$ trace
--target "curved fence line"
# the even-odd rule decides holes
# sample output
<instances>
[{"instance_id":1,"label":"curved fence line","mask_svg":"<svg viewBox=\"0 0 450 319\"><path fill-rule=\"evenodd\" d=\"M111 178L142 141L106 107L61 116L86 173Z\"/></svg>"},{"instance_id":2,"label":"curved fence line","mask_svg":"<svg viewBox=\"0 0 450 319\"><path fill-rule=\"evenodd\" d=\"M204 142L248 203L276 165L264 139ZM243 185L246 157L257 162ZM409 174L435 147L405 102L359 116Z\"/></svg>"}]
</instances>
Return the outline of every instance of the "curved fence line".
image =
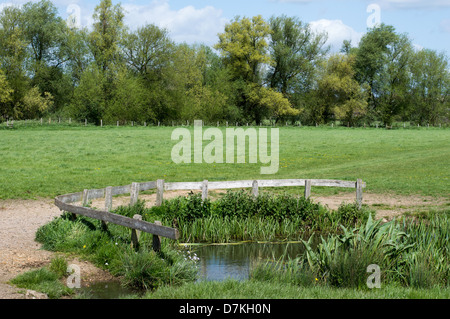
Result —
<instances>
[{"instance_id":1,"label":"curved fence line","mask_svg":"<svg viewBox=\"0 0 450 319\"><path fill-rule=\"evenodd\" d=\"M80 215L100 220L106 229L108 223L112 223L132 229L132 237L134 246L138 246L138 233L135 231L142 231L154 235L153 246L154 250L159 250L160 246L160 237L163 237L176 240L180 238L178 229L162 226L160 222L150 223L142 220L141 216L137 215L131 218L111 213L113 196L130 194L130 205L134 205L137 201L140 192L156 189L156 206L162 206L164 191L183 190L200 190L202 193L202 199L205 200L208 196L208 190L252 188L252 195L258 196L259 188L264 187L305 187L304 196L309 199L312 186L327 187L356 188L356 202L361 208L363 196L363 189L367 185L360 179L353 181L313 179L285 179L283 180L251 180L229 181L219 181L209 182L207 179L202 182L177 182L167 183L163 180L140 183L134 183L124 186L108 187L101 189L86 189L82 192L75 193L57 196L55 199L55 204L60 210L72 213L74 217ZM105 210L97 210L87 207L89 201L101 198L105 199ZM81 202L82 206L73 204L77 202Z\"/></svg>"}]
</instances>

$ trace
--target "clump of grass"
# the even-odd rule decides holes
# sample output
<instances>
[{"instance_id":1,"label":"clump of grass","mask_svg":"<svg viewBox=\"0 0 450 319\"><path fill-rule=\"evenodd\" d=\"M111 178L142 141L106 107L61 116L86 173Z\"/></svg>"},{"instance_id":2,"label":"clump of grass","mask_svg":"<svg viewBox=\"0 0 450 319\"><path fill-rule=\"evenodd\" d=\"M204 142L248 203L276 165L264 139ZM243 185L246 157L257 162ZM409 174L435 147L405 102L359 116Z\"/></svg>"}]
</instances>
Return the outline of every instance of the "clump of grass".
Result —
<instances>
[{"instance_id":1,"label":"clump of grass","mask_svg":"<svg viewBox=\"0 0 450 319\"><path fill-rule=\"evenodd\" d=\"M127 228L112 224L108 225L108 231L103 231L101 221L79 216L74 222L65 214L51 222L39 228L36 235L36 240L42 243L45 250L72 253L82 256L97 266L110 272L116 276L120 276L123 284L131 288L146 289L155 289L163 285L175 285L183 282L196 280L197 270L196 263L186 259L162 239L161 252L157 254L147 248L152 246L152 237L142 232L140 242L140 250L136 251L131 245L131 231ZM61 261L55 261L52 267L58 271L63 267Z\"/></svg>"},{"instance_id":2,"label":"clump of grass","mask_svg":"<svg viewBox=\"0 0 450 319\"><path fill-rule=\"evenodd\" d=\"M155 290L162 286L167 285L179 286L184 283L197 280L198 271L197 267L193 267L193 263L181 253L173 250L169 250L157 253L148 249L144 249L138 253L129 250L120 256L120 269L115 273L122 277L122 282L124 286L144 290Z\"/></svg>"},{"instance_id":3,"label":"clump of grass","mask_svg":"<svg viewBox=\"0 0 450 319\"><path fill-rule=\"evenodd\" d=\"M253 268L250 276L250 280L262 282L281 283L295 285L305 287L311 287L316 285L319 281L316 274L298 257L293 259L289 257L284 256L276 261L268 261L257 265Z\"/></svg>"},{"instance_id":4,"label":"clump of grass","mask_svg":"<svg viewBox=\"0 0 450 319\"><path fill-rule=\"evenodd\" d=\"M59 278L61 278L67 275L68 264L66 259L64 257L60 256L55 256L51 261L49 266L49 270L54 273L58 275Z\"/></svg>"},{"instance_id":5,"label":"clump of grass","mask_svg":"<svg viewBox=\"0 0 450 319\"><path fill-rule=\"evenodd\" d=\"M64 258L58 257L53 259L48 267L44 267L21 274L12 279L11 283L20 288L24 288L44 293L51 299L57 299L63 296L73 295L74 291L62 283L62 280L67 273L67 263Z\"/></svg>"}]
</instances>

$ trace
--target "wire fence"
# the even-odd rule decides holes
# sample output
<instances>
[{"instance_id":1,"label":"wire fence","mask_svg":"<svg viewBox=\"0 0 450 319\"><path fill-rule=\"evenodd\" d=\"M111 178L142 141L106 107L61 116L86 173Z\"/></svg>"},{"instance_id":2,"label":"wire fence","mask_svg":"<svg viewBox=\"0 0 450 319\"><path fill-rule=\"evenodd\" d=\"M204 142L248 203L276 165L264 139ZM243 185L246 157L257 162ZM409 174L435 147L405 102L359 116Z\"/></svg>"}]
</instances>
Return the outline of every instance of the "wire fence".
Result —
<instances>
[{"instance_id":1,"label":"wire fence","mask_svg":"<svg viewBox=\"0 0 450 319\"><path fill-rule=\"evenodd\" d=\"M160 122L156 121L150 121L152 122L125 120L107 121L101 120L95 123L86 119L81 119L83 120L61 117L47 117L38 119L20 120L8 119L0 124L0 128L42 127L54 126L95 127L187 127L194 126L194 120L176 121L169 120ZM203 121L203 126L214 127L311 127L334 128L365 128L388 129L409 129L432 128L448 128L449 122L437 123L418 124L413 122L396 122L389 126L379 122L364 123L353 126L349 126L342 122L336 121L325 124L306 125L299 121L277 121L265 120L258 124L254 122L222 121Z\"/></svg>"}]
</instances>

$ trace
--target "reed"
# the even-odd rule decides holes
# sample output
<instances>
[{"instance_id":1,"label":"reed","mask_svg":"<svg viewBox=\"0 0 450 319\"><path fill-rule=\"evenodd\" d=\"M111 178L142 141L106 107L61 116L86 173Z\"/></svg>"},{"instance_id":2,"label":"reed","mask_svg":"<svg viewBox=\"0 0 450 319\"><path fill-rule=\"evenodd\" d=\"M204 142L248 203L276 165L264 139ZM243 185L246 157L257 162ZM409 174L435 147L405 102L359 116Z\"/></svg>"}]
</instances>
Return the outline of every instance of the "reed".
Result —
<instances>
[{"instance_id":1,"label":"reed","mask_svg":"<svg viewBox=\"0 0 450 319\"><path fill-rule=\"evenodd\" d=\"M382 278L385 283L397 282L403 285L418 288L427 288L437 285L448 287L450 270L448 249L448 242L450 231L450 221L447 214L432 216L430 220L425 220L418 222L414 220L392 221L384 224L379 221L375 221L370 217L364 225L350 230L342 226L343 234L331 235L327 238L321 238L321 243L314 249L311 244L312 237L307 241L303 241L307 250L301 262L307 262L311 271L315 272L330 285L340 287L363 287L367 277L366 267L371 264L379 265L383 274Z\"/></svg>"},{"instance_id":2,"label":"reed","mask_svg":"<svg viewBox=\"0 0 450 319\"><path fill-rule=\"evenodd\" d=\"M172 226L179 229L181 236L180 240L186 242L211 242L216 243L247 240L269 240L282 239L297 240L313 232L341 232L339 225L354 226L365 222L370 214L374 213L365 207L360 209L354 204L341 205L337 211L332 211L309 199L288 194L279 194L263 193L255 198L248 191L229 191L222 197L214 201L202 201L200 194L191 194L186 197L179 197L165 201L161 207L154 207L143 212L144 219L151 222L155 220L162 220L165 225ZM126 213L128 217L134 214L128 208L116 210L117 213ZM143 208L137 205L136 212Z\"/></svg>"}]
</instances>

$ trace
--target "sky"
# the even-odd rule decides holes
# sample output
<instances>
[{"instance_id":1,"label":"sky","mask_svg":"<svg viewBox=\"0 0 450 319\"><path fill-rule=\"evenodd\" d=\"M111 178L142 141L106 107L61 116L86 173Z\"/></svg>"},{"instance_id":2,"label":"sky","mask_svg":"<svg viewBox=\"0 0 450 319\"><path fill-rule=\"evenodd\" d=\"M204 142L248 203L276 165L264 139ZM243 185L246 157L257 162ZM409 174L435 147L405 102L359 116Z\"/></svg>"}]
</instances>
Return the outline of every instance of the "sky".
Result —
<instances>
[{"instance_id":1,"label":"sky","mask_svg":"<svg viewBox=\"0 0 450 319\"><path fill-rule=\"evenodd\" d=\"M124 0L120 1L112 0L114 4L120 3L125 10L125 22L132 30L147 24L154 24L168 29L173 40L177 42L198 43L213 45L218 42L217 34L224 31L224 26L236 17L252 17L261 14L265 19L282 15L298 17L302 21L310 24L311 28L318 32L328 32L328 43L333 51L338 51L344 40L351 40L353 45L357 45L367 29L377 23L383 23L394 26L397 32L407 34L417 49L424 48L450 54L450 0L285 0ZM75 0L53 0L54 5L58 8L61 17L65 19L71 14L78 17L78 24L85 28L92 25L92 16L95 6L101 1ZM29 1L23 0L0 0L0 8L11 3L19 5Z\"/></svg>"}]
</instances>

